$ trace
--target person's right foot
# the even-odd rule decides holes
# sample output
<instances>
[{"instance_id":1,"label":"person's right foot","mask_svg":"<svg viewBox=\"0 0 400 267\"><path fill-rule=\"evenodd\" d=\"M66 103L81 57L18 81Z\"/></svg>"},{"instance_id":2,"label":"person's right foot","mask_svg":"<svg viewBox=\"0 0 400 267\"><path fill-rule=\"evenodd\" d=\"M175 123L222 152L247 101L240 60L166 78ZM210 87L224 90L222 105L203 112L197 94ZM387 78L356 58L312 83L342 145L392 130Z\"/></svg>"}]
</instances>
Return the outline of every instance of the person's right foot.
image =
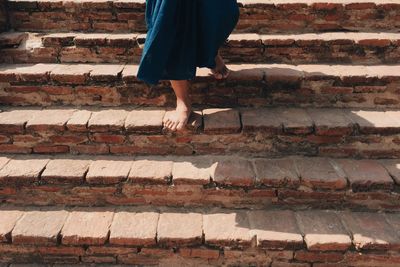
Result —
<instances>
[{"instance_id":1,"label":"person's right foot","mask_svg":"<svg viewBox=\"0 0 400 267\"><path fill-rule=\"evenodd\" d=\"M219 53L218 54L215 59L216 65L214 69L211 69L211 71L215 78L218 80L227 78L230 72L230 70L229 70L224 62L223 58L221 57Z\"/></svg>"}]
</instances>

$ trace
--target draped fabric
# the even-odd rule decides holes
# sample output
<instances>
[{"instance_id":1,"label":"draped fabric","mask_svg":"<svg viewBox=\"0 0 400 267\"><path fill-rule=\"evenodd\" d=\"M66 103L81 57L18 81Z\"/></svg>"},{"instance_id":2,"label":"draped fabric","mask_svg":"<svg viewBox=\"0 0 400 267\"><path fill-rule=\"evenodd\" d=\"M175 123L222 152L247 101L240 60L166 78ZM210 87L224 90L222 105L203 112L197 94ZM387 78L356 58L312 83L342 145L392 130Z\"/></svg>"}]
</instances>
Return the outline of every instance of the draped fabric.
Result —
<instances>
[{"instance_id":1,"label":"draped fabric","mask_svg":"<svg viewBox=\"0 0 400 267\"><path fill-rule=\"evenodd\" d=\"M239 14L238 4L236 0L146 0L146 22L148 30L139 68L137 75L138 79L150 84L156 84L161 80L190 80L194 78L196 74L196 68L199 67L215 68L215 58L219 48L229 36L238 22Z\"/></svg>"}]
</instances>

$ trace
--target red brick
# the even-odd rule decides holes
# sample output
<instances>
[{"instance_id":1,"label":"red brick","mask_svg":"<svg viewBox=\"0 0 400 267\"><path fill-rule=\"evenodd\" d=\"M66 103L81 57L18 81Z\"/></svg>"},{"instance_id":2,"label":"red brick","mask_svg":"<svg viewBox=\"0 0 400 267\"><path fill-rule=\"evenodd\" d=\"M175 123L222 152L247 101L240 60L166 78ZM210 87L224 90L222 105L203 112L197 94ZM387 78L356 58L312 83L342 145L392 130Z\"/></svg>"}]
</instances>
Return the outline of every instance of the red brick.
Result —
<instances>
[{"instance_id":1,"label":"red brick","mask_svg":"<svg viewBox=\"0 0 400 267\"><path fill-rule=\"evenodd\" d=\"M395 232L393 228L386 222L385 217L381 214L376 213L358 212L340 212L339 215L346 226L348 231L352 234L353 238L353 243L357 250L386 250L392 247L397 247L400 243L400 238Z\"/></svg>"},{"instance_id":2,"label":"red brick","mask_svg":"<svg viewBox=\"0 0 400 267\"><path fill-rule=\"evenodd\" d=\"M270 249L298 249L303 247L303 238L297 225L294 213L290 211L250 211L248 213L251 233L257 237L258 246Z\"/></svg>"},{"instance_id":3,"label":"red brick","mask_svg":"<svg viewBox=\"0 0 400 267\"><path fill-rule=\"evenodd\" d=\"M211 177L215 182L226 185L249 186L253 185L255 182L255 175L253 167L252 162L245 159L237 158L234 157L230 158L216 158L215 161Z\"/></svg>"},{"instance_id":4,"label":"red brick","mask_svg":"<svg viewBox=\"0 0 400 267\"><path fill-rule=\"evenodd\" d=\"M339 189L343 189L347 187L347 181L345 177L337 171L336 171L329 158L314 157L306 158L307 157L301 158L300 157L296 159L296 165L299 171L301 179L301 183L311 188L320 189L331 189L335 190Z\"/></svg>"},{"instance_id":5,"label":"red brick","mask_svg":"<svg viewBox=\"0 0 400 267\"><path fill-rule=\"evenodd\" d=\"M38 153L48 154L49 153L68 153L69 151L69 147L65 145L38 145L33 147L33 152Z\"/></svg>"},{"instance_id":6,"label":"red brick","mask_svg":"<svg viewBox=\"0 0 400 267\"><path fill-rule=\"evenodd\" d=\"M173 162L169 160L162 158L154 157L149 158L138 158L134 161L129 174L128 180L133 183L138 184L136 183L145 184L160 184L164 185L171 179L172 173Z\"/></svg>"},{"instance_id":7,"label":"red brick","mask_svg":"<svg viewBox=\"0 0 400 267\"><path fill-rule=\"evenodd\" d=\"M354 191L367 191L379 189L385 189L389 190L393 188L393 181L389 174L383 166L377 162L372 160L363 160L341 159L334 160L344 172L352 187Z\"/></svg>"},{"instance_id":8,"label":"red brick","mask_svg":"<svg viewBox=\"0 0 400 267\"><path fill-rule=\"evenodd\" d=\"M39 211L27 211L16 224L12 232L12 242L15 244L33 244L37 245L40 244L45 245L56 244L58 236L61 230L68 215L68 212L64 210L46 210L44 209Z\"/></svg>"},{"instance_id":9,"label":"red brick","mask_svg":"<svg viewBox=\"0 0 400 267\"><path fill-rule=\"evenodd\" d=\"M302 251L296 251L295 254L294 258L297 260L307 262L313 263L316 262L339 262L343 260L345 256L341 253L337 252L322 252Z\"/></svg>"},{"instance_id":10,"label":"red brick","mask_svg":"<svg viewBox=\"0 0 400 267\"><path fill-rule=\"evenodd\" d=\"M295 168L294 159L287 157L286 158L274 159L256 159L254 162L257 179L257 183L268 186L279 187L287 186L292 187L296 187L300 184L299 176Z\"/></svg>"},{"instance_id":11,"label":"red brick","mask_svg":"<svg viewBox=\"0 0 400 267\"><path fill-rule=\"evenodd\" d=\"M203 227L202 216L200 213L184 213L164 212L160 214L158 222L157 233L157 237L158 243L167 245L168 246L173 246L177 245L181 246L186 245L197 245L201 244L202 240L202 231Z\"/></svg>"},{"instance_id":12,"label":"red brick","mask_svg":"<svg viewBox=\"0 0 400 267\"><path fill-rule=\"evenodd\" d=\"M207 109L203 110L204 122L204 132L207 134L219 134L232 133L239 132L241 127L240 121L239 114L237 110L229 109Z\"/></svg>"},{"instance_id":13,"label":"red brick","mask_svg":"<svg viewBox=\"0 0 400 267\"><path fill-rule=\"evenodd\" d=\"M222 212L214 211L203 215L203 229L205 237L205 241L207 245L227 246L234 247L247 247L252 244L254 235L250 231L250 227L248 219L246 212L240 211L232 212L234 211L226 212Z\"/></svg>"},{"instance_id":14,"label":"red brick","mask_svg":"<svg viewBox=\"0 0 400 267\"><path fill-rule=\"evenodd\" d=\"M124 143L125 139L125 135L112 134L102 133L95 133L91 135L91 137L92 141L97 143L116 144L120 144Z\"/></svg>"},{"instance_id":15,"label":"red brick","mask_svg":"<svg viewBox=\"0 0 400 267\"><path fill-rule=\"evenodd\" d=\"M148 246L156 244L157 224L159 219L159 214L155 212L140 212L136 209L122 209L116 211L110 230L110 244L121 245L128 246L126 245L135 246Z\"/></svg>"},{"instance_id":16,"label":"red brick","mask_svg":"<svg viewBox=\"0 0 400 267\"><path fill-rule=\"evenodd\" d=\"M128 158L124 158L120 157L116 158L110 157L102 157L93 159L91 164L90 164L88 173L86 175L86 181L90 184L113 184L118 183L127 179L130 169L132 165L132 160Z\"/></svg>"},{"instance_id":17,"label":"red brick","mask_svg":"<svg viewBox=\"0 0 400 267\"><path fill-rule=\"evenodd\" d=\"M102 154L107 154L109 153L109 149L108 145L98 144L96 145L81 145L71 146L70 148L70 152L74 153L83 154L95 154L93 155Z\"/></svg>"},{"instance_id":18,"label":"red brick","mask_svg":"<svg viewBox=\"0 0 400 267\"><path fill-rule=\"evenodd\" d=\"M76 209L70 213L66 221L61 233L62 237L62 243L66 245L104 245L108 237L109 232L109 228L111 224L113 216L113 211L108 210L104 209L93 209L95 208L87 209L82 208L80 209Z\"/></svg>"},{"instance_id":19,"label":"red brick","mask_svg":"<svg viewBox=\"0 0 400 267\"><path fill-rule=\"evenodd\" d=\"M302 212L297 212L297 220L305 241L308 249L314 251L345 251L349 249L352 243L352 240L339 219L335 213L322 211L304 211Z\"/></svg>"},{"instance_id":20,"label":"red brick","mask_svg":"<svg viewBox=\"0 0 400 267\"><path fill-rule=\"evenodd\" d=\"M180 250L179 251L181 256L186 257L194 258L211 259L215 260L219 258L219 254L220 254L219 250L212 249L192 248L180 248Z\"/></svg>"}]
</instances>

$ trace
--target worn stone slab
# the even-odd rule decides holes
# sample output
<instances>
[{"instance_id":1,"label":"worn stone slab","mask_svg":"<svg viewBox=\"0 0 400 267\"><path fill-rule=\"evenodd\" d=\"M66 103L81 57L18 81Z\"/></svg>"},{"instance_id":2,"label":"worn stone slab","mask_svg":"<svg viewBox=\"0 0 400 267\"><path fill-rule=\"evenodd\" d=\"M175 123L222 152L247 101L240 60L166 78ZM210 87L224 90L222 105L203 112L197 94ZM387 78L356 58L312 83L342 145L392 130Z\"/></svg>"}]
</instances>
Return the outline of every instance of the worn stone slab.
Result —
<instances>
[{"instance_id":1,"label":"worn stone slab","mask_svg":"<svg viewBox=\"0 0 400 267\"><path fill-rule=\"evenodd\" d=\"M76 159L70 158L71 159L65 158L59 158L57 159L53 159L47 164L45 169L41 175L41 180L47 183L54 184L78 184L84 182L84 177L87 171L90 164L89 158L74 158Z\"/></svg>"},{"instance_id":2,"label":"worn stone slab","mask_svg":"<svg viewBox=\"0 0 400 267\"><path fill-rule=\"evenodd\" d=\"M219 134L236 133L240 131L241 127L239 113L237 110L231 109L207 109L203 110L204 124L204 132L207 134Z\"/></svg>"},{"instance_id":3,"label":"worn stone slab","mask_svg":"<svg viewBox=\"0 0 400 267\"><path fill-rule=\"evenodd\" d=\"M315 130L317 135L348 135L352 133L354 125L352 121L345 115L346 111L336 109L322 108L317 109L308 109L306 110L315 125Z\"/></svg>"},{"instance_id":4,"label":"worn stone slab","mask_svg":"<svg viewBox=\"0 0 400 267\"><path fill-rule=\"evenodd\" d=\"M384 111L368 110L364 110L352 109L346 114L353 122L358 124L361 133L366 134L392 134L400 132L400 120L393 118L393 116L387 115Z\"/></svg>"},{"instance_id":5,"label":"worn stone slab","mask_svg":"<svg viewBox=\"0 0 400 267\"><path fill-rule=\"evenodd\" d=\"M110 82L118 80L119 76L122 72L124 67L124 65L108 64L95 64L93 67L92 71L90 73L90 78L95 81Z\"/></svg>"},{"instance_id":6,"label":"worn stone slab","mask_svg":"<svg viewBox=\"0 0 400 267\"><path fill-rule=\"evenodd\" d=\"M259 131L268 132L277 134L278 133L282 133L283 129L283 123L277 118L276 114L273 109L263 109L245 109L241 110L241 114L243 129L244 132L248 132Z\"/></svg>"},{"instance_id":7,"label":"worn stone slab","mask_svg":"<svg viewBox=\"0 0 400 267\"><path fill-rule=\"evenodd\" d=\"M394 182L384 167L376 161L372 160L363 160L341 159L334 160L344 172L352 187L353 191L368 191L372 190L381 189L391 190L394 186Z\"/></svg>"},{"instance_id":8,"label":"worn stone slab","mask_svg":"<svg viewBox=\"0 0 400 267\"><path fill-rule=\"evenodd\" d=\"M92 64L58 64L55 68L51 70L50 76L51 80L61 83L70 84L84 84L88 79L89 75L92 70L94 65Z\"/></svg>"},{"instance_id":9,"label":"worn stone slab","mask_svg":"<svg viewBox=\"0 0 400 267\"><path fill-rule=\"evenodd\" d=\"M24 183L30 183L38 181L40 173L45 167L49 160L50 159L45 157L41 157L19 156L21 157L16 157L10 160L0 171L0 183L17 183L15 184Z\"/></svg>"},{"instance_id":10,"label":"worn stone slab","mask_svg":"<svg viewBox=\"0 0 400 267\"><path fill-rule=\"evenodd\" d=\"M124 129L125 120L129 112L125 110L113 109L107 109L109 110L93 111L88 123L88 127L92 132L97 132L119 131Z\"/></svg>"},{"instance_id":11,"label":"worn stone slab","mask_svg":"<svg viewBox=\"0 0 400 267\"><path fill-rule=\"evenodd\" d=\"M38 211L27 211L16 224L12 232L12 242L15 244L30 244L53 245L57 244L58 236L61 230L68 215L68 212L65 210L47 210L43 209Z\"/></svg>"},{"instance_id":12,"label":"worn stone slab","mask_svg":"<svg viewBox=\"0 0 400 267\"><path fill-rule=\"evenodd\" d=\"M156 244L157 227L159 216L159 212L145 211L140 211L133 209L118 209L115 213L110 229L110 244L121 245L128 246L126 245L137 246L148 246Z\"/></svg>"},{"instance_id":13,"label":"worn stone slab","mask_svg":"<svg viewBox=\"0 0 400 267\"><path fill-rule=\"evenodd\" d=\"M92 112L88 110L76 110L78 111L74 112L66 124L67 129L70 131L74 131L83 132L87 131L88 122L92 114Z\"/></svg>"},{"instance_id":14,"label":"worn stone slab","mask_svg":"<svg viewBox=\"0 0 400 267\"><path fill-rule=\"evenodd\" d=\"M24 212L24 208L7 208L1 207L3 208L0 208L0 242L7 242L11 236L11 231L14 229L15 225L22 216Z\"/></svg>"},{"instance_id":15,"label":"worn stone slab","mask_svg":"<svg viewBox=\"0 0 400 267\"><path fill-rule=\"evenodd\" d=\"M288 133L299 134L307 134L313 132L313 122L311 118L305 109L297 108L276 108L274 111L276 115L278 120L282 122L284 130L284 132Z\"/></svg>"},{"instance_id":16,"label":"worn stone slab","mask_svg":"<svg viewBox=\"0 0 400 267\"><path fill-rule=\"evenodd\" d=\"M311 211L304 211L296 212L296 215L299 227L304 236L305 241L308 249L314 251L344 251L348 250L352 243L352 241L348 233L341 222L338 216L334 212L313 210Z\"/></svg>"},{"instance_id":17,"label":"worn stone slab","mask_svg":"<svg viewBox=\"0 0 400 267\"><path fill-rule=\"evenodd\" d=\"M204 185L210 183L212 170L213 170L212 164L212 160L208 157L186 157L184 158L178 158L174 160L173 168L172 172L173 180L174 184L202 184Z\"/></svg>"},{"instance_id":18,"label":"worn stone slab","mask_svg":"<svg viewBox=\"0 0 400 267\"><path fill-rule=\"evenodd\" d=\"M396 234L391 226L386 222L385 217L381 214L377 213L357 212L340 212L339 215L344 223L348 231L352 234L353 238L353 243L357 250L386 250L392 247L397 247L400 243L400 237Z\"/></svg>"},{"instance_id":19,"label":"worn stone slab","mask_svg":"<svg viewBox=\"0 0 400 267\"><path fill-rule=\"evenodd\" d=\"M380 162L386 169L390 175L394 180L397 183L395 184L400 184L400 160L396 159L382 159L384 160L380 160Z\"/></svg>"},{"instance_id":20,"label":"worn stone slab","mask_svg":"<svg viewBox=\"0 0 400 267\"><path fill-rule=\"evenodd\" d=\"M91 163L89 167L89 170L86 175L86 181L91 184L115 184L126 180L132 165L132 159L119 157L117 158L113 157L109 157L103 156L105 157L101 157L93 158Z\"/></svg>"},{"instance_id":21,"label":"worn stone slab","mask_svg":"<svg viewBox=\"0 0 400 267\"><path fill-rule=\"evenodd\" d=\"M274 211L250 211L248 212L250 228L251 228L251 234L257 236L257 240L258 246L269 249L288 249L290 250L303 248L303 238L296 222L296 219L293 212L289 211Z\"/></svg>"},{"instance_id":22,"label":"worn stone slab","mask_svg":"<svg viewBox=\"0 0 400 267\"><path fill-rule=\"evenodd\" d=\"M161 133L163 126L163 119L165 114L165 110L136 110L129 112L125 122L125 126L126 130L130 132L143 133Z\"/></svg>"},{"instance_id":23,"label":"worn stone slab","mask_svg":"<svg viewBox=\"0 0 400 267\"><path fill-rule=\"evenodd\" d=\"M131 169L129 173L128 180L133 183L156 184L162 184L164 185L171 180L172 173L173 163L172 161L161 157L153 157L149 158L139 158L134 161L132 165Z\"/></svg>"},{"instance_id":24,"label":"worn stone slab","mask_svg":"<svg viewBox=\"0 0 400 267\"><path fill-rule=\"evenodd\" d=\"M169 246L180 245L197 245L201 244L202 240L203 225L202 218L202 214L198 213L190 212L186 213L176 212L162 212L158 221L157 236L158 243L164 244Z\"/></svg>"},{"instance_id":25,"label":"worn stone slab","mask_svg":"<svg viewBox=\"0 0 400 267\"><path fill-rule=\"evenodd\" d=\"M110 209L100 208L79 208L81 209L76 209L71 212L68 217L61 232L62 238L62 244L67 245L104 245L108 238L109 230L112 220L114 214L114 210Z\"/></svg>"},{"instance_id":26,"label":"worn stone slab","mask_svg":"<svg viewBox=\"0 0 400 267\"><path fill-rule=\"evenodd\" d=\"M288 186L291 187L297 187L300 182L299 176L296 169L295 164L294 158L286 157L287 158L271 159L258 159L254 160L254 164L256 173L256 180L258 184L269 186L278 187Z\"/></svg>"},{"instance_id":27,"label":"worn stone slab","mask_svg":"<svg viewBox=\"0 0 400 267\"><path fill-rule=\"evenodd\" d=\"M250 231L250 227L246 211L232 211L226 212L215 210L217 211L211 211L203 215L203 228L205 239L206 244L211 245L223 246L240 247L247 247L251 245L253 240L254 236Z\"/></svg>"},{"instance_id":28,"label":"worn stone slab","mask_svg":"<svg viewBox=\"0 0 400 267\"><path fill-rule=\"evenodd\" d=\"M221 184L230 185L245 186L249 186L255 183L255 174L253 166L251 161L245 159L233 157L228 157L226 158L216 158L213 168L211 178L216 182Z\"/></svg>"},{"instance_id":29,"label":"worn stone slab","mask_svg":"<svg viewBox=\"0 0 400 267\"><path fill-rule=\"evenodd\" d=\"M339 189L343 189L347 187L347 181L344 175L337 171L332 164L330 159L328 158L317 157L303 158L298 157L296 160L296 165L299 171L301 179L301 183L311 188L320 189L331 189L335 190Z\"/></svg>"},{"instance_id":30,"label":"worn stone slab","mask_svg":"<svg viewBox=\"0 0 400 267\"><path fill-rule=\"evenodd\" d=\"M71 118L73 114L76 110L74 109L46 109L38 113L30 119L28 121L26 125L27 130L42 131L52 130L59 131L64 131L67 121Z\"/></svg>"},{"instance_id":31,"label":"worn stone slab","mask_svg":"<svg viewBox=\"0 0 400 267\"><path fill-rule=\"evenodd\" d=\"M0 132L5 133L23 133L25 127L26 126L24 125L41 110L33 108L26 109L28 108L24 108L20 109L6 110L0 112Z\"/></svg>"}]
</instances>

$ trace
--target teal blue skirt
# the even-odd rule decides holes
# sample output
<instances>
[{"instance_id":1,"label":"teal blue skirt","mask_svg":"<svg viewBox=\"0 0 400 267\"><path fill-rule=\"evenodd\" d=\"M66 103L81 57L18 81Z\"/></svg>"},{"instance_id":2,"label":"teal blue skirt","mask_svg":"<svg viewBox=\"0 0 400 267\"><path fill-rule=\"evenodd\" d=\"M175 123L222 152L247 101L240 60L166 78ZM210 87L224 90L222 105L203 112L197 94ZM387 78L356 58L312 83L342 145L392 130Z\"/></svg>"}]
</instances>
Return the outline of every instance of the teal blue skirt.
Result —
<instances>
[{"instance_id":1,"label":"teal blue skirt","mask_svg":"<svg viewBox=\"0 0 400 267\"><path fill-rule=\"evenodd\" d=\"M238 22L239 16L239 8L236 0L146 0L146 22L148 30L139 68L137 75L138 79L150 84L156 84L161 80L190 80L194 78L196 74L196 68L199 67L215 68L215 58L219 48L229 36Z\"/></svg>"}]
</instances>

